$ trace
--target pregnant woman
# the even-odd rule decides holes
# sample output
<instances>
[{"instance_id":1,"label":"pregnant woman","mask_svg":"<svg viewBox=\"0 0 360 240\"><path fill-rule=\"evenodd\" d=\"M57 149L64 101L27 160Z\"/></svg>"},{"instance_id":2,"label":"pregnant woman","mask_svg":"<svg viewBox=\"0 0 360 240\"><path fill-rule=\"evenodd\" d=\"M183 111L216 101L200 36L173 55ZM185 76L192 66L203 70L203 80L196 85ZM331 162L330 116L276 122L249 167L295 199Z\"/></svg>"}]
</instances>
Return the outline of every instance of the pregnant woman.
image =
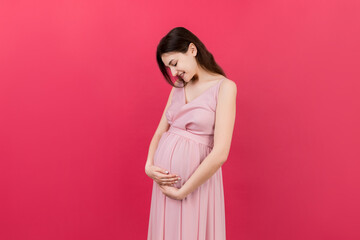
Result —
<instances>
[{"instance_id":1,"label":"pregnant woman","mask_svg":"<svg viewBox=\"0 0 360 240\"><path fill-rule=\"evenodd\" d=\"M235 120L237 88L235 82L226 78L222 69L215 61L212 55L195 35L183 27L178 27L173 29L165 36L161 40L157 48L157 62L164 77L172 88L160 122L151 141L148 156L145 167L145 172L153 181L147 240L226 240L224 192L221 167L227 159L229 153ZM168 73L168 68L177 79L173 82Z\"/></svg>"}]
</instances>

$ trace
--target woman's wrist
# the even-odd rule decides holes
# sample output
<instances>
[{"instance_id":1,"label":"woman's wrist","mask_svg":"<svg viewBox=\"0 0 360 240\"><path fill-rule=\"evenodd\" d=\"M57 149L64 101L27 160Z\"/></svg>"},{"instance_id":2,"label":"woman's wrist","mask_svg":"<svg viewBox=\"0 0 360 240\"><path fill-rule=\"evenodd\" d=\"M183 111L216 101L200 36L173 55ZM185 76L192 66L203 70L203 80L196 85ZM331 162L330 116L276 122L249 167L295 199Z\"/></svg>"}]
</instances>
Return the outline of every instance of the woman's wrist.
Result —
<instances>
[{"instance_id":1,"label":"woman's wrist","mask_svg":"<svg viewBox=\"0 0 360 240\"><path fill-rule=\"evenodd\" d=\"M187 197L188 193L187 193L185 188L183 187L181 187L178 192L180 200L181 199L183 199Z\"/></svg>"}]
</instances>

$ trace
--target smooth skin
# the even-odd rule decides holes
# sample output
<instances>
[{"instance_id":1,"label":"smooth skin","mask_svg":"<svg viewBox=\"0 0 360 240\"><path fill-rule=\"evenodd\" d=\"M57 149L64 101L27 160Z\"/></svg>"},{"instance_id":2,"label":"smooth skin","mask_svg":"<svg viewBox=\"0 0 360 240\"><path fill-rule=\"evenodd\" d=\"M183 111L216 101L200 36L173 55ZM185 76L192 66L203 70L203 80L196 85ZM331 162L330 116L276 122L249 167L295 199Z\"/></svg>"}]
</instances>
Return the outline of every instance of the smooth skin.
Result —
<instances>
[{"instance_id":1,"label":"smooth skin","mask_svg":"<svg viewBox=\"0 0 360 240\"><path fill-rule=\"evenodd\" d=\"M171 102L172 95L175 87L173 87L170 93L159 124L151 141L148 154L145 170L146 174L157 183L164 194L172 199L181 200L185 198L192 192L209 179L226 161L229 154L235 121L236 111L236 106L237 86L234 82L226 78L222 83L219 89L214 132L214 145L212 150L202 162L191 176L180 189L172 186L179 177L176 173L166 173L167 170L154 165L153 158L160 139L163 133L169 129L170 125L167 121L165 114ZM225 76L211 73L197 64L195 57L197 53L196 45L190 43L188 50L185 54L176 52L168 53L162 55L162 60L165 65L170 68L173 76L179 76L184 73L182 79L188 83L185 88L186 102L189 103L215 84Z\"/></svg>"}]
</instances>

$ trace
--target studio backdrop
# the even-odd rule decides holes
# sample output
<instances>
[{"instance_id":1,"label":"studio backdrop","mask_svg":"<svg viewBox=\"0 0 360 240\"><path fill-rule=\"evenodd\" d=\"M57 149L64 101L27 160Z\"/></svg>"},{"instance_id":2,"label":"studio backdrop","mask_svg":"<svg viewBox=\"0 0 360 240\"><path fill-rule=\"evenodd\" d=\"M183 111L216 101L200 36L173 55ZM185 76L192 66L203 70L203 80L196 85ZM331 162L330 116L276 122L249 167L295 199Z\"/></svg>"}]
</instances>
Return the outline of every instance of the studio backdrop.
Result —
<instances>
[{"instance_id":1,"label":"studio backdrop","mask_svg":"<svg viewBox=\"0 0 360 240\"><path fill-rule=\"evenodd\" d=\"M360 167L359 160L360 126L359 16L360 4L357 0L253 1L102 1L67 0L63 1L5 1L0 3L0 240L85 240L146 239L153 181L144 172L149 144L162 115L171 87L161 75L155 59L156 46L161 38L172 28L182 26L195 33L205 44L229 79L236 82L238 90L236 120L231 149L228 159L222 167L225 197L227 240L360 240Z\"/></svg>"}]
</instances>

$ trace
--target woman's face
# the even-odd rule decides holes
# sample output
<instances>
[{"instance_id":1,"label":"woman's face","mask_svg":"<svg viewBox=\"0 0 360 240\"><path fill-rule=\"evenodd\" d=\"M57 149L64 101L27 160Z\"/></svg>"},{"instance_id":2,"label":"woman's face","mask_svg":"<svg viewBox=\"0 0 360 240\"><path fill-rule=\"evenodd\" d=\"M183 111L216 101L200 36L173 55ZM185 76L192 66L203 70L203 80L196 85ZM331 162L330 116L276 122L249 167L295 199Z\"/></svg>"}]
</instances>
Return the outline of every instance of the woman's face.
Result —
<instances>
[{"instance_id":1,"label":"woman's face","mask_svg":"<svg viewBox=\"0 0 360 240\"><path fill-rule=\"evenodd\" d=\"M196 54L196 48L194 44L190 43L188 50L185 54L180 52L171 52L163 54L162 55L162 60L165 65L165 66L169 67L173 76L176 77L176 76L182 79L187 82L189 82L197 72L197 63L195 58Z\"/></svg>"}]
</instances>

